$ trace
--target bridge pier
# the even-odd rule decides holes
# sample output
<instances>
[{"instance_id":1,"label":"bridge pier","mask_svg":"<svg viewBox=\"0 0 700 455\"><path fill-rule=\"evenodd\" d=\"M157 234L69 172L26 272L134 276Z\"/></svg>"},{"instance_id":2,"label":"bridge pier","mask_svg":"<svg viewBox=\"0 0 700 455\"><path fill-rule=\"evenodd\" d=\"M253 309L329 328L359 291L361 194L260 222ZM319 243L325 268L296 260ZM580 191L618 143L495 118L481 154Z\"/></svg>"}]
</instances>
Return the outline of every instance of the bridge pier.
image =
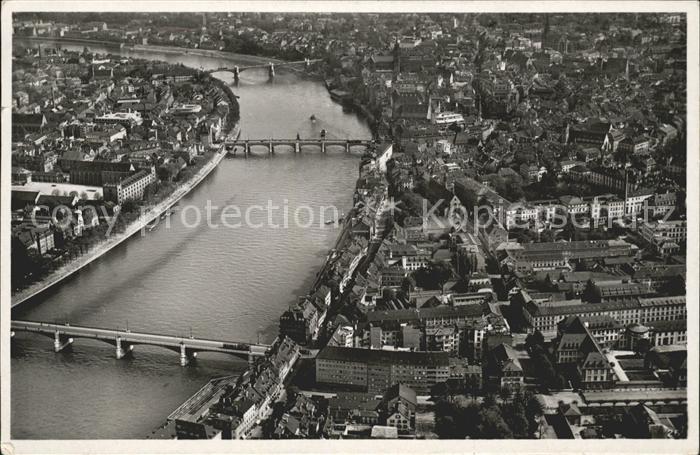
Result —
<instances>
[{"instance_id":1,"label":"bridge pier","mask_svg":"<svg viewBox=\"0 0 700 455\"><path fill-rule=\"evenodd\" d=\"M321 152L325 154L326 152L326 145L325 141L321 141Z\"/></svg>"},{"instance_id":2,"label":"bridge pier","mask_svg":"<svg viewBox=\"0 0 700 455\"><path fill-rule=\"evenodd\" d=\"M295 143L295 153L300 153L301 151L301 145L299 141L297 140Z\"/></svg>"},{"instance_id":3,"label":"bridge pier","mask_svg":"<svg viewBox=\"0 0 700 455\"><path fill-rule=\"evenodd\" d=\"M233 71L234 76L234 80L236 83L239 82L240 70L238 66L234 66Z\"/></svg>"},{"instance_id":4,"label":"bridge pier","mask_svg":"<svg viewBox=\"0 0 700 455\"><path fill-rule=\"evenodd\" d=\"M268 65L268 70L270 79L275 77L275 70L274 65L271 61Z\"/></svg>"},{"instance_id":5,"label":"bridge pier","mask_svg":"<svg viewBox=\"0 0 700 455\"><path fill-rule=\"evenodd\" d=\"M125 350L122 346L122 342L121 338L117 338L116 341L116 357L117 359L121 359L128 355L133 349L133 345L128 345L128 346Z\"/></svg>"},{"instance_id":6,"label":"bridge pier","mask_svg":"<svg viewBox=\"0 0 700 455\"><path fill-rule=\"evenodd\" d=\"M189 359L187 355L187 351L185 346L183 343L180 347L180 365L184 367L185 366L189 363Z\"/></svg>"},{"instance_id":7,"label":"bridge pier","mask_svg":"<svg viewBox=\"0 0 700 455\"><path fill-rule=\"evenodd\" d=\"M249 142L250 141L246 140L244 146L244 155L247 159L249 152L250 154L250 147Z\"/></svg>"},{"instance_id":8,"label":"bridge pier","mask_svg":"<svg viewBox=\"0 0 700 455\"><path fill-rule=\"evenodd\" d=\"M61 351L72 344L73 340L74 339L62 334L58 331L55 331L54 344L54 351L57 353Z\"/></svg>"},{"instance_id":9,"label":"bridge pier","mask_svg":"<svg viewBox=\"0 0 700 455\"><path fill-rule=\"evenodd\" d=\"M187 348L184 344L180 344L180 365L183 367L187 366L190 362L196 358L197 353Z\"/></svg>"},{"instance_id":10,"label":"bridge pier","mask_svg":"<svg viewBox=\"0 0 700 455\"><path fill-rule=\"evenodd\" d=\"M348 153L350 152L350 146L349 142L346 141L345 144L345 152Z\"/></svg>"},{"instance_id":11,"label":"bridge pier","mask_svg":"<svg viewBox=\"0 0 700 455\"><path fill-rule=\"evenodd\" d=\"M269 140L268 149L268 153L270 154L274 154L274 146L272 140L272 139Z\"/></svg>"}]
</instances>

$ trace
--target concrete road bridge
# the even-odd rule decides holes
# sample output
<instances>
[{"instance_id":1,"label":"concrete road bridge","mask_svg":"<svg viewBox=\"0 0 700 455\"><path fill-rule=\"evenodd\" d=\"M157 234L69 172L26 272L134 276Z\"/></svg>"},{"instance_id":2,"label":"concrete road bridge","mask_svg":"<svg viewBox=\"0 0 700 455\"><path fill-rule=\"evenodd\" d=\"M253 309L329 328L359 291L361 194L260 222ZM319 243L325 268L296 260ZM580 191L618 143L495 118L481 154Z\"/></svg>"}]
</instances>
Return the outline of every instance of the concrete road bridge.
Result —
<instances>
[{"instance_id":1,"label":"concrete road bridge","mask_svg":"<svg viewBox=\"0 0 700 455\"><path fill-rule=\"evenodd\" d=\"M75 339L95 339L111 345L115 348L115 353L117 360L123 358L130 354L136 345L148 345L162 347L180 354L180 365L185 366L192 360L196 358L198 352L218 352L232 355L251 362L257 357L265 356L269 349L270 345L240 342L181 337L102 328L88 327L54 323L15 320L11 322L11 336L14 337L17 332L23 332L36 333L54 339L54 351L59 352L72 345Z\"/></svg>"}]
</instances>

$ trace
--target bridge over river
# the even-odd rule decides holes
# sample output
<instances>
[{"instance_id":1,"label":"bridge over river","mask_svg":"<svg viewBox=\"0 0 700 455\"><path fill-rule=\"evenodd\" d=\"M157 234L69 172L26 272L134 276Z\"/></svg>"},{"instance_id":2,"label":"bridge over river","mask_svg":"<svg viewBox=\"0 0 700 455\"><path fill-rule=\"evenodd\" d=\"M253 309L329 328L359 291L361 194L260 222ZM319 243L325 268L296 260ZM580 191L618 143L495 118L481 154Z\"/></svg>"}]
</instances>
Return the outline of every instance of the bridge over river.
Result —
<instances>
[{"instance_id":1,"label":"bridge over river","mask_svg":"<svg viewBox=\"0 0 700 455\"><path fill-rule=\"evenodd\" d=\"M313 147L321 150L325 154L328 147L339 147L348 152L355 147L360 147L366 150L374 146L375 142L371 140L337 139L316 138L314 139L249 139L230 141L225 141L225 146L229 153L236 154L236 150L237 146L241 146L246 157L250 154L253 147L264 147L272 155L275 151L275 147L284 146L292 148L295 153L300 153L304 147Z\"/></svg>"},{"instance_id":2,"label":"bridge over river","mask_svg":"<svg viewBox=\"0 0 700 455\"><path fill-rule=\"evenodd\" d=\"M59 352L72 344L75 338L93 339L105 342L115 347L116 358L120 359L131 353L136 345L145 345L158 346L180 353L180 365L185 366L197 356L197 352L217 352L230 354L251 362L257 357L265 356L271 345L226 341L201 339L192 337L180 337L101 328L74 326L67 324L14 320L11 323L11 334L12 338L18 332L24 332L37 333L54 339L54 352Z\"/></svg>"},{"instance_id":3,"label":"bridge over river","mask_svg":"<svg viewBox=\"0 0 700 455\"><path fill-rule=\"evenodd\" d=\"M221 67L205 71L209 74L219 72L228 72L233 73L235 79L237 80L241 72L250 69L267 68L270 77L275 77L275 67L288 67L293 69L296 67L303 65L303 68L308 69L310 68L312 64L317 63L322 61L322 59L311 59L307 58L303 60L280 62L275 63L271 62L264 64L240 66L238 65L231 67Z\"/></svg>"}]
</instances>

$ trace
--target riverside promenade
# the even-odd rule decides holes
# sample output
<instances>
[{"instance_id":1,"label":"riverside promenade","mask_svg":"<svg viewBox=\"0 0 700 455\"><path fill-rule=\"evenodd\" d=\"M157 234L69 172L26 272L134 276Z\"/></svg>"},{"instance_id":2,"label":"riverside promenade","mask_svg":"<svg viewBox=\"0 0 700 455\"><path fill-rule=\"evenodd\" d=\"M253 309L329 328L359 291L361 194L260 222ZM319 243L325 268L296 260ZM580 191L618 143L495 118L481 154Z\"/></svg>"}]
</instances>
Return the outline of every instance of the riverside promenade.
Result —
<instances>
[{"instance_id":1,"label":"riverside promenade","mask_svg":"<svg viewBox=\"0 0 700 455\"><path fill-rule=\"evenodd\" d=\"M90 252L59 268L51 273L42 280L28 287L12 296L11 308L14 308L51 287L70 276L111 250L136 233L145 228L146 225L158 217L175 204L193 189L214 170L226 155L223 144L210 160L188 181L184 183L165 199L143 211L139 218L129 225L123 233L113 234L99 244ZM228 137L236 138L240 133L240 127L238 123Z\"/></svg>"}]
</instances>

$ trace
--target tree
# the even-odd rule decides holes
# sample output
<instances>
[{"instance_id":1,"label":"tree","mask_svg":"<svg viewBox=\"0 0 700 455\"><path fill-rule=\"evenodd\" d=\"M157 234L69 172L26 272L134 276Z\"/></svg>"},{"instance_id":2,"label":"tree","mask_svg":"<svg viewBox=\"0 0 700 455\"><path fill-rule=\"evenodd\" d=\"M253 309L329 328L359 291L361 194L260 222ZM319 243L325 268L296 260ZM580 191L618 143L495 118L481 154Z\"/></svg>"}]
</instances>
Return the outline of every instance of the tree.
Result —
<instances>
[{"instance_id":1,"label":"tree","mask_svg":"<svg viewBox=\"0 0 700 455\"><path fill-rule=\"evenodd\" d=\"M178 171L177 166L173 166L173 163L169 163L158 167L157 171L157 175L160 180L168 182L173 181L177 177Z\"/></svg>"},{"instance_id":2,"label":"tree","mask_svg":"<svg viewBox=\"0 0 700 455\"><path fill-rule=\"evenodd\" d=\"M538 344L531 339L528 351L530 354L534 366L533 370L538 372L541 384L551 388L558 389L564 387L551 360L549 358L546 350L543 345ZM526 338L526 346L528 342Z\"/></svg>"},{"instance_id":3,"label":"tree","mask_svg":"<svg viewBox=\"0 0 700 455\"><path fill-rule=\"evenodd\" d=\"M423 212L423 197L415 193L410 191L406 191L401 194L400 199L405 211L399 213L408 213L415 216L420 216Z\"/></svg>"},{"instance_id":4,"label":"tree","mask_svg":"<svg viewBox=\"0 0 700 455\"><path fill-rule=\"evenodd\" d=\"M472 402L465 405L459 402L451 402L444 399L439 399L435 402L434 413L434 417L436 432L441 439L463 439L466 437L476 438L480 437L477 427L480 421L480 407L476 403Z\"/></svg>"},{"instance_id":5,"label":"tree","mask_svg":"<svg viewBox=\"0 0 700 455\"><path fill-rule=\"evenodd\" d=\"M512 393L511 389L507 386L502 386L498 391L498 395L500 399L504 402L508 402L512 395Z\"/></svg>"},{"instance_id":6,"label":"tree","mask_svg":"<svg viewBox=\"0 0 700 455\"><path fill-rule=\"evenodd\" d=\"M642 338L636 343L635 350L636 353L642 356L645 356L653 346L652 345L651 341L647 338Z\"/></svg>"},{"instance_id":7,"label":"tree","mask_svg":"<svg viewBox=\"0 0 700 455\"><path fill-rule=\"evenodd\" d=\"M526 415L529 423L529 432L534 435L536 431L540 430L540 418L544 415L544 410L541 402L536 399L534 395L528 393L523 397L526 401L525 408Z\"/></svg>"},{"instance_id":8,"label":"tree","mask_svg":"<svg viewBox=\"0 0 700 455\"><path fill-rule=\"evenodd\" d=\"M522 180L519 175L515 176L509 177L504 180L504 186L502 190L503 191L498 193L502 195L507 199L511 201L518 201L524 197L524 192L522 188Z\"/></svg>"},{"instance_id":9,"label":"tree","mask_svg":"<svg viewBox=\"0 0 700 455\"><path fill-rule=\"evenodd\" d=\"M540 234L540 241L543 242L551 242L555 241L556 233L554 230L550 229L544 229Z\"/></svg>"},{"instance_id":10,"label":"tree","mask_svg":"<svg viewBox=\"0 0 700 455\"><path fill-rule=\"evenodd\" d=\"M453 132L458 133L462 131L462 127L457 123L453 123L449 125L448 129L452 131Z\"/></svg>"},{"instance_id":11,"label":"tree","mask_svg":"<svg viewBox=\"0 0 700 455\"><path fill-rule=\"evenodd\" d=\"M493 393L487 393L485 397L484 396L483 406L486 407L492 407L496 405L496 398Z\"/></svg>"},{"instance_id":12,"label":"tree","mask_svg":"<svg viewBox=\"0 0 700 455\"><path fill-rule=\"evenodd\" d=\"M516 400L514 399L512 403L504 407L505 421L512 432L514 438L527 438L531 435L529 422L526 414L526 410L521 400Z\"/></svg>"},{"instance_id":13,"label":"tree","mask_svg":"<svg viewBox=\"0 0 700 455\"><path fill-rule=\"evenodd\" d=\"M569 386L569 382L565 376L563 374L559 373L560 374L557 374L552 388L559 389L564 389L568 387Z\"/></svg>"},{"instance_id":14,"label":"tree","mask_svg":"<svg viewBox=\"0 0 700 455\"><path fill-rule=\"evenodd\" d=\"M275 429L278 421L280 420L284 413L285 409L285 403L281 402L275 402L272 406L272 413L269 418L268 418L263 421L262 428L263 436L266 438L272 438Z\"/></svg>"},{"instance_id":15,"label":"tree","mask_svg":"<svg viewBox=\"0 0 700 455\"><path fill-rule=\"evenodd\" d=\"M482 410L479 415L480 421L478 428L479 437L485 439L509 439L513 438L513 434L507 423L504 420L497 407L490 407Z\"/></svg>"},{"instance_id":16,"label":"tree","mask_svg":"<svg viewBox=\"0 0 700 455\"><path fill-rule=\"evenodd\" d=\"M410 292L415 288L416 282L413 276L414 275L409 275L403 279L401 285L401 289L404 293L406 296L410 296Z\"/></svg>"},{"instance_id":17,"label":"tree","mask_svg":"<svg viewBox=\"0 0 700 455\"><path fill-rule=\"evenodd\" d=\"M595 284L592 280L588 280L585 288L581 296L583 301L597 303L601 301L601 295L600 290Z\"/></svg>"},{"instance_id":18,"label":"tree","mask_svg":"<svg viewBox=\"0 0 700 455\"><path fill-rule=\"evenodd\" d=\"M441 439L464 439L465 431L461 426L456 423L459 422L459 406L442 399L438 399L435 403L434 412L434 417L436 432Z\"/></svg>"},{"instance_id":19,"label":"tree","mask_svg":"<svg viewBox=\"0 0 700 455\"><path fill-rule=\"evenodd\" d=\"M438 289L442 289L443 286L452 275L452 271L451 267L441 262L429 263L428 266L419 268L414 274L416 285L424 289L430 289L434 290Z\"/></svg>"},{"instance_id":20,"label":"tree","mask_svg":"<svg viewBox=\"0 0 700 455\"><path fill-rule=\"evenodd\" d=\"M469 375L466 380L466 392L470 394L475 399L480 390L479 378L473 375Z\"/></svg>"},{"instance_id":21,"label":"tree","mask_svg":"<svg viewBox=\"0 0 700 455\"><path fill-rule=\"evenodd\" d=\"M125 215L129 213L134 212L137 208L137 206L135 202L131 200L127 200L121 205L121 209L120 214L124 214Z\"/></svg>"},{"instance_id":22,"label":"tree","mask_svg":"<svg viewBox=\"0 0 700 455\"><path fill-rule=\"evenodd\" d=\"M514 236L516 240L520 243L532 243L537 241L538 235L536 231L530 229L522 228L517 228L510 231Z\"/></svg>"},{"instance_id":23,"label":"tree","mask_svg":"<svg viewBox=\"0 0 700 455\"><path fill-rule=\"evenodd\" d=\"M440 382L433 385L430 390L431 398L435 401L440 398L445 398L448 394L448 387L446 382Z\"/></svg>"},{"instance_id":24,"label":"tree","mask_svg":"<svg viewBox=\"0 0 700 455\"><path fill-rule=\"evenodd\" d=\"M462 204L467 210L468 214L473 214L476 209L478 201L476 193L472 191L468 190L461 190L461 188L456 188L455 191Z\"/></svg>"},{"instance_id":25,"label":"tree","mask_svg":"<svg viewBox=\"0 0 700 455\"><path fill-rule=\"evenodd\" d=\"M685 280L682 275L676 275L670 279L664 284L660 287L659 292L664 295L672 296L677 295L684 295L686 291L686 284Z\"/></svg>"},{"instance_id":26,"label":"tree","mask_svg":"<svg viewBox=\"0 0 700 455\"><path fill-rule=\"evenodd\" d=\"M460 250L456 256L455 261L457 266L457 270L459 277L465 280L465 282L469 280L467 278L476 267L476 257L473 255L464 253Z\"/></svg>"},{"instance_id":27,"label":"tree","mask_svg":"<svg viewBox=\"0 0 700 455\"><path fill-rule=\"evenodd\" d=\"M26 281L27 276L35 271L38 265L35 259L30 254L28 250L21 240L17 236L13 236L11 244L11 280L13 288L23 285Z\"/></svg>"},{"instance_id":28,"label":"tree","mask_svg":"<svg viewBox=\"0 0 700 455\"><path fill-rule=\"evenodd\" d=\"M457 439L457 434L459 433L455 424L454 417L450 415L446 415L438 420L436 416L436 431L438 435L441 439Z\"/></svg>"},{"instance_id":29,"label":"tree","mask_svg":"<svg viewBox=\"0 0 700 455\"><path fill-rule=\"evenodd\" d=\"M525 346L529 353L535 346L544 347L545 342L543 334L538 330L533 333L526 336L525 342Z\"/></svg>"}]
</instances>

